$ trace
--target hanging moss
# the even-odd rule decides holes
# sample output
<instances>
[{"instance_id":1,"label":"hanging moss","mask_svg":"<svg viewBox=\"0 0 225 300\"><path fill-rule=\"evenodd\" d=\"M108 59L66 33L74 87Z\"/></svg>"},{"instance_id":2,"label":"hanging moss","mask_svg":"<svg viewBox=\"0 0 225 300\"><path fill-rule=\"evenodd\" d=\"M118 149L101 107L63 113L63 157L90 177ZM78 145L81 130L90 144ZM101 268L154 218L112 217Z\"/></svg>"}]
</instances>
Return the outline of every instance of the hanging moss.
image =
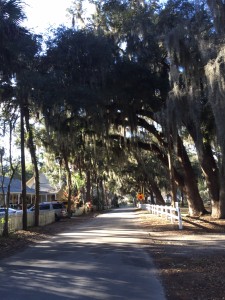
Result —
<instances>
[{"instance_id":1,"label":"hanging moss","mask_svg":"<svg viewBox=\"0 0 225 300\"><path fill-rule=\"evenodd\" d=\"M218 142L221 148L223 155L225 155L225 121L224 123L225 117L225 103L224 99L225 91L225 45L220 51L216 59L211 61L206 65L205 70L206 75L208 82L208 98L215 118L218 140Z\"/></svg>"}]
</instances>

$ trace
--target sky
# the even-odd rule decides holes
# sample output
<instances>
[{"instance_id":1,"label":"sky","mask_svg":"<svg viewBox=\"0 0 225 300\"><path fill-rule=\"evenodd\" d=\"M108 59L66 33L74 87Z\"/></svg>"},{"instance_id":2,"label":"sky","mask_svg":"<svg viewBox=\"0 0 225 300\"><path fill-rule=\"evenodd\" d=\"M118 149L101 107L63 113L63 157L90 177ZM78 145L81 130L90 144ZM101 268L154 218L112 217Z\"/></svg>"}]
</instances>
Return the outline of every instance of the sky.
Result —
<instances>
[{"instance_id":1,"label":"sky","mask_svg":"<svg viewBox=\"0 0 225 300\"><path fill-rule=\"evenodd\" d=\"M36 33L44 33L45 30L51 26L57 27L62 24L70 26L71 20L68 16L66 9L71 6L72 0L23 0L24 4L24 9L27 19L23 24L25 26L30 29Z\"/></svg>"},{"instance_id":2,"label":"sky","mask_svg":"<svg viewBox=\"0 0 225 300\"><path fill-rule=\"evenodd\" d=\"M67 9L71 6L73 0L23 0L24 6L24 11L28 19L22 24L33 31L38 34L40 33L44 33L50 26L57 27L62 24L66 25L70 27L72 22L68 15ZM87 5L86 6L87 15L93 12L93 6ZM165 0L161 0L161 2L165 2Z\"/></svg>"}]
</instances>

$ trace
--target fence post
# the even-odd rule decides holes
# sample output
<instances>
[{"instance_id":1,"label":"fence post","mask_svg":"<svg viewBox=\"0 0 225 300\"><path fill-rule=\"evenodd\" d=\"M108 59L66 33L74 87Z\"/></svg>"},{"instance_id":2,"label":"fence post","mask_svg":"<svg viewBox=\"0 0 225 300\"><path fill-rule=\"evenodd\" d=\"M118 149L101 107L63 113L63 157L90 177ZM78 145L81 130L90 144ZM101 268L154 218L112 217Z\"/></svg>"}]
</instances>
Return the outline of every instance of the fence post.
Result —
<instances>
[{"instance_id":1,"label":"fence post","mask_svg":"<svg viewBox=\"0 0 225 300\"><path fill-rule=\"evenodd\" d=\"M175 207L169 206L170 207L165 206L155 205L147 205L140 207L143 209L147 210L153 214L157 214L155 215L160 216L166 215L167 219L170 218L172 224L175 221L173 220L178 220L178 223L179 229L183 229L182 222L182 218L179 206L178 207L178 202L175 202Z\"/></svg>"}]
</instances>

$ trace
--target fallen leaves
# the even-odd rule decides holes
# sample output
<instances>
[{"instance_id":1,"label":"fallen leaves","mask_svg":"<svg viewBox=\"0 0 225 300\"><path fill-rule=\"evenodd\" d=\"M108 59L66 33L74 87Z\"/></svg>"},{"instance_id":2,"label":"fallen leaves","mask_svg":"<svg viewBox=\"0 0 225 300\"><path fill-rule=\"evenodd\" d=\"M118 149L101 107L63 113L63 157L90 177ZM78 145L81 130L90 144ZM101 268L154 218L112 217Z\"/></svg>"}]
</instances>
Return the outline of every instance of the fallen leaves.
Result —
<instances>
[{"instance_id":1,"label":"fallen leaves","mask_svg":"<svg viewBox=\"0 0 225 300\"><path fill-rule=\"evenodd\" d=\"M205 234L220 234L224 235L225 231L225 220L216 220L208 216L197 218L184 217L183 222L184 230L178 230L176 225L169 223L166 219L155 216L139 210L137 213L140 219L140 225L146 230L150 230L149 241L149 251L154 260L159 271L159 275L164 286L168 300L220 300L225 299L225 257L223 249L208 252L200 250L190 247L190 249L185 248L185 244L180 243L179 238L183 241L191 235L197 239ZM170 241L175 238L175 243ZM193 248L195 250L195 254L192 253ZM160 240L160 235L163 237Z\"/></svg>"}]
</instances>

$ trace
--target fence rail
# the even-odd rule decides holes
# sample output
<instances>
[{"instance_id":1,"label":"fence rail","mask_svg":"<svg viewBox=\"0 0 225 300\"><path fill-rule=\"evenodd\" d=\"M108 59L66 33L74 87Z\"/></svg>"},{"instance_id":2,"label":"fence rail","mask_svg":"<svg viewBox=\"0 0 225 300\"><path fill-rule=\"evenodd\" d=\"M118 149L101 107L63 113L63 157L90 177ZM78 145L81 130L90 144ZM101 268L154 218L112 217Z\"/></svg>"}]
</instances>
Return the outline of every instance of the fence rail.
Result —
<instances>
[{"instance_id":1,"label":"fence rail","mask_svg":"<svg viewBox=\"0 0 225 300\"><path fill-rule=\"evenodd\" d=\"M22 215L23 214L18 214L14 215L9 215L9 219L8 224L10 233L11 232L13 232L17 230L21 230L23 228ZM54 211L40 211L39 214L39 226L43 226L54 222L55 220L55 215ZM35 219L34 212L29 212L27 215L27 226L30 227L34 226L35 224ZM2 234L4 226L5 219L3 214L3 216L0 216L0 235Z\"/></svg>"},{"instance_id":2,"label":"fence rail","mask_svg":"<svg viewBox=\"0 0 225 300\"><path fill-rule=\"evenodd\" d=\"M146 210L150 213L154 214L161 217L166 216L167 219L171 221L171 223L178 222L178 225L179 229L183 229L182 223L182 219L180 209L178 206L178 204L176 207L168 206L157 205L147 204L139 204L139 208Z\"/></svg>"}]
</instances>

